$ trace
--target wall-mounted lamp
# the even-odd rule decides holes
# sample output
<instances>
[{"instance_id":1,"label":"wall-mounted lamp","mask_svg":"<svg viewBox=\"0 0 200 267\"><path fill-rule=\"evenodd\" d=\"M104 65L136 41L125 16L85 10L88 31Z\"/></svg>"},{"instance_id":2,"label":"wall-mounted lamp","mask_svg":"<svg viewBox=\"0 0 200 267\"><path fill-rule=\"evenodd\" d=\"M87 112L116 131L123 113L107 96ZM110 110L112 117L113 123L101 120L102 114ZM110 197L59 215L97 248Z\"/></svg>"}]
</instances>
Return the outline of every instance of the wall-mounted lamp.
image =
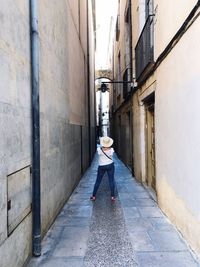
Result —
<instances>
[{"instance_id":1,"label":"wall-mounted lamp","mask_svg":"<svg viewBox=\"0 0 200 267\"><path fill-rule=\"evenodd\" d=\"M131 88L133 89L137 87L138 86L133 83L135 82L129 81L110 81L108 82L103 82L102 81L101 86L98 90L102 92L103 93L107 91L109 91L109 89L106 84L109 83L118 83L125 84L130 83L131 84Z\"/></svg>"},{"instance_id":2,"label":"wall-mounted lamp","mask_svg":"<svg viewBox=\"0 0 200 267\"><path fill-rule=\"evenodd\" d=\"M107 91L109 91L109 90L106 84L104 82L100 84L102 85L101 86L99 90L103 93Z\"/></svg>"}]
</instances>

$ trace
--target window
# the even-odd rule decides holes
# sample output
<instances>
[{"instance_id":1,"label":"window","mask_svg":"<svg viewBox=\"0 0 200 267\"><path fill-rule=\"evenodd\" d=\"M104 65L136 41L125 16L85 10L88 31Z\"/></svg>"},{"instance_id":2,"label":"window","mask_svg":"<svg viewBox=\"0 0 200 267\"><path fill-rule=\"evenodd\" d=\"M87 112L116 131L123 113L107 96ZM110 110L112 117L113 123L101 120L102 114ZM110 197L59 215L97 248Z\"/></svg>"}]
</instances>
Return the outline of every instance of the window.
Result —
<instances>
[{"instance_id":1,"label":"window","mask_svg":"<svg viewBox=\"0 0 200 267\"><path fill-rule=\"evenodd\" d=\"M136 80L138 81L144 72L146 72L150 66L154 63L154 38L153 17L153 0L146 0L145 4L146 4L145 10L146 16L146 21L142 31L139 38L135 49L136 61Z\"/></svg>"}]
</instances>

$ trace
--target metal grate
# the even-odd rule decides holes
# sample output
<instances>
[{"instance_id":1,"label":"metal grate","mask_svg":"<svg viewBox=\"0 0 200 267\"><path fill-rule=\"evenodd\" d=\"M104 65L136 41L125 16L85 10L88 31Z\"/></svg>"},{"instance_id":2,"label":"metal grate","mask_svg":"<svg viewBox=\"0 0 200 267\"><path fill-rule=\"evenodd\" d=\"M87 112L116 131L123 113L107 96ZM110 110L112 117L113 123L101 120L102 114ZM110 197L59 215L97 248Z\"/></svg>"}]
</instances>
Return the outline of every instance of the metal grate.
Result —
<instances>
[{"instance_id":1,"label":"metal grate","mask_svg":"<svg viewBox=\"0 0 200 267\"><path fill-rule=\"evenodd\" d=\"M153 15L149 15L142 31L135 49L136 61L136 80L138 80L141 75L145 69L146 69L149 64L154 62L154 52L153 31Z\"/></svg>"}]
</instances>

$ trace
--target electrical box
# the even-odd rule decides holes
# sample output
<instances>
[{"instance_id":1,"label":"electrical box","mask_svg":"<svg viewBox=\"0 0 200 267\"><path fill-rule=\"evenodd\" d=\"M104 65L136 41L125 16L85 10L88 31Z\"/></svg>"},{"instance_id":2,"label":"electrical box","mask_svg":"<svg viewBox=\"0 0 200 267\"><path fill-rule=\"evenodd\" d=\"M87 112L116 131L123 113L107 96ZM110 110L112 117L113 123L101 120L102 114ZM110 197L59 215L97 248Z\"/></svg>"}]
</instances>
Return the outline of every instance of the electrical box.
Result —
<instances>
[{"instance_id":1,"label":"electrical box","mask_svg":"<svg viewBox=\"0 0 200 267\"><path fill-rule=\"evenodd\" d=\"M13 231L24 219L31 211L32 195L31 191L32 186L31 185L31 181L30 166L27 167L7 176L7 189L8 195L7 206L8 214L7 218L8 222L7 221L8 229L8 235L10 235Z\"/></svg>"}]
</instances>

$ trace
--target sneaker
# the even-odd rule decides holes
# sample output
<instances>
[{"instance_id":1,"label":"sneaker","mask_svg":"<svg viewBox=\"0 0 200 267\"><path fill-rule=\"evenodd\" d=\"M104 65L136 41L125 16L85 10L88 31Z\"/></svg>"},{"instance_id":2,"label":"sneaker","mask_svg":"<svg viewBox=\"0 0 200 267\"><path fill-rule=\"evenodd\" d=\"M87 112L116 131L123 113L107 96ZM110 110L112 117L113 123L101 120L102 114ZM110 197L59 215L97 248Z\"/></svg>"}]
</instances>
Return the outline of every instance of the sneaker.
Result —
<instances>
[{"instance_id":1,"label":"sneaker","mask_svg":"<svg viewBox=\"0 0 200 267\"><path fill-rule=\"evenodd\" d=\"M111 199L112 203L113 202L116 200L114 196L112 196Z\"/></svg>"},{"instance_id":2,"label":"sneaker","mask_svg":"<svg viewBox=\"0 0 200 267\"><path fill-rule=\"evenodd\" d=\"M90 199L90 200L95 201L96 199L96 197L95 196L91 196Z\"/></svg>"}]
</instances>

